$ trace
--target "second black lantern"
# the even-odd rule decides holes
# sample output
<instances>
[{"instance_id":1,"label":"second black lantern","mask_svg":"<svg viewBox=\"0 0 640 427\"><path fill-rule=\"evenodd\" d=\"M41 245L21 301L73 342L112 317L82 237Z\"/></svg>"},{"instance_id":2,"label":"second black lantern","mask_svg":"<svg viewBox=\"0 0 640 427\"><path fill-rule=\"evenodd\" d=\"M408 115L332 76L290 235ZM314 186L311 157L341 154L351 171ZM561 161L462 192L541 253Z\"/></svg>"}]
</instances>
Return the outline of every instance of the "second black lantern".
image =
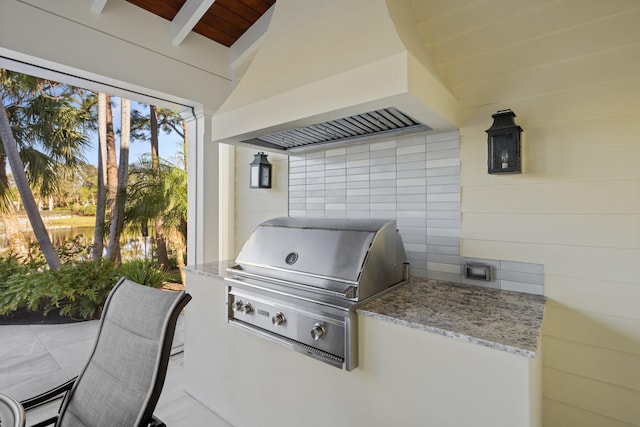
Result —
<instances>
[{"instance_id":1,"label":"second black lantern","mask_svg":"<svg viewBox=\"0 0 640 427\"><path fill-rule=\"evenodd\" d=\"M250 188L271 188L271 176L272 166L263 152L260 152L254 155L254 160L250 164Z\"/></svg>"},{"instance_id":2,"label":"second black lantern","mask_svg":"<svg viewBox=\"0 0 640 427\"><path fill-rule=\"evenodd\" d=\"M492 174L509 173L521 173L521 133L523 129L514 122L515 114L510 110L501 110L492 115L494 121L492 126L486 131L488 135L488 173Z\"/></svg>"}]
</instances>

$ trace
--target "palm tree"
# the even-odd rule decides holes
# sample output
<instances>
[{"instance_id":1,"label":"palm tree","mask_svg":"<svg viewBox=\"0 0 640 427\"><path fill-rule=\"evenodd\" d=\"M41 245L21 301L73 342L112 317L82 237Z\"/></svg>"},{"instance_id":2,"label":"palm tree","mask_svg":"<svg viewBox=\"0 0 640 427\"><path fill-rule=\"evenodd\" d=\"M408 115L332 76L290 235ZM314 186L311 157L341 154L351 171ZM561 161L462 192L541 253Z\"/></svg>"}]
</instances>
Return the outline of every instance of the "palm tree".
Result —
<instances>
[{"instance_id":1,"label":"palm tree","mask_svg":"<svg viewBox=\"0 0 640 427\"><path fill-rule=\"evenodd\" d=\"M154 171L158 179L160 172L159 137L160 129L166 134L174 132L181 136L183 119L178 113L168 109L149 105L149 116L147 117L137 111L134 112L132 119L132 140L149 140L150 144L151 160L151 171ZM167 242L168 236L165 230L163 217L160 213L154 217L146 219L154 223L156 251L159 267L168 267L169 261Z\"/></svg>"},{"instance_id":2,"label":"palm tree","mask_svg":"<svg viewBox=\"0 0 640 427\"><path fill-rule=\"evenodd\" d=\"M3 151L0 156L0 167L6 167L3 161L8 161L13 173L19 193L35 235L50 268L57 269L60 263L41 218L31 188L38 188L40 197L44 198L56 193L58 184L65 171L77 167L82 161L82 152L88 143L83 127L88 116L85 111L77 107L79 91L75 88L38 78L0 69L0 94L3 106L0 119L2 130ZM0 184L0 200L6 200L9 196L7 180ZM15 210L5 209L2 216L15 215ZM2 173L0 179L6 179L6 174Z\"/></svg>"},{"instance_id":3,"label":"palm tree","mask_svg":"<svg viewBox=\"0 0 640 427\"><path fill-rule=\"evenodd\" d=\"M186 171L182 168L167 161L159 159L157 168L149 157L144 157L132 166L128 191L128 203L126 216L131 219L137 227L144 228L148 222L160 217L167 233L167 238L175 252L177 258L178 266L184 266L184 251L186 244L187 220L186 177Z\"/></svg>"},{"instance_id":4,"label":"palm tree","mask_svg":"<svg viewBox=\"0 0 640 427\"><path fill-rule=\"evenodd\" d=\"M121 97L121 111L120 154L117 181L117 189L110 229L109 244L106 257L117 264L121 263L120 237L124 228L125 216L125 207L127 195L128 169L130 137L130 100Z\"/></svg>"},{"instance_id":5,"label":"palm tree","mask_svg":"<svg viewBox=\"0 0 640 427\"><path fill-rule=\"evenodd\" d=\"M94 245L92 255L92 259L95 261L101 260L103 252L107 195L107 179L106 168L107 150L106 146L108 124L107 123L107 100L108 95L99 92L98 97L98 177L96 201L96 214L94 232Z\"/></svg>"}]
</instances>

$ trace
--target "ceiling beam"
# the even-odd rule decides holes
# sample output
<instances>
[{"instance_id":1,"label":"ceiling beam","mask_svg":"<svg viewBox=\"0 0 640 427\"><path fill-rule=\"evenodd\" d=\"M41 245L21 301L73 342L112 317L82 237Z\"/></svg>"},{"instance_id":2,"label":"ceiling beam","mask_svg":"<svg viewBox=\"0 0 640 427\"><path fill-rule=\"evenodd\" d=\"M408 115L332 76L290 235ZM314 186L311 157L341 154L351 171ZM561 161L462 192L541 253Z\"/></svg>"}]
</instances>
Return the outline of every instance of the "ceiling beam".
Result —
<instances>
[{"instance_id":1,"label":"ceiling beam","mask_svg":"<svg viewBox=\"0 0 640 427\"><path fill-rule=\"evenodd\" d=\"M171 23L171 43L176 46L180 45L197 23L208 10L215 1L216 0L187 0L174 18Z\"/></svg>"},{"instance_id":2,"label":"ceiling beam","mask_svg":"<svg viewBox=\"0 0 640 427\"><path fill-rule=\"evenodd\" d=\"M90 10L95 13L97 14L101 14L108 0L90 0Z\"/></svg>"}]
</instances>

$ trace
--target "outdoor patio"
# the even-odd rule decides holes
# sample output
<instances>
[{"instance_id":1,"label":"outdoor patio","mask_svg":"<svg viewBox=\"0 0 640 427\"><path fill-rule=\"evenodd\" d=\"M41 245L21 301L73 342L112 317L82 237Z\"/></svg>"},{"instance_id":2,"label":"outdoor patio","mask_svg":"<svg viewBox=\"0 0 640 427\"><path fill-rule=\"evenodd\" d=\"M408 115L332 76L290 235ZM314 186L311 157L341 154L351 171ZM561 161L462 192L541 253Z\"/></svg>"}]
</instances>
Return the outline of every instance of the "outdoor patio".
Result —
<instances>
[{"instance_id":1,"label":"outdoor patio","mask_svg":"<svg viewBox=\"0 0 640 427\"><path fill-rule=\"evenodd\" d=\"M38 394L60 384L77 375L82 368L92 347L99 321L84 322L52 325L4 325L0 327L0 392L9 394L21 400ZM170 362L163 391L156 408L155 414L169 426L185 426L204 425L216 427L226 427L230 425L183 391L183 323L181 318L178 323ZM55 401L28 412L27 426L55 413L60 401Z\"/></svg>"}]
</instances>

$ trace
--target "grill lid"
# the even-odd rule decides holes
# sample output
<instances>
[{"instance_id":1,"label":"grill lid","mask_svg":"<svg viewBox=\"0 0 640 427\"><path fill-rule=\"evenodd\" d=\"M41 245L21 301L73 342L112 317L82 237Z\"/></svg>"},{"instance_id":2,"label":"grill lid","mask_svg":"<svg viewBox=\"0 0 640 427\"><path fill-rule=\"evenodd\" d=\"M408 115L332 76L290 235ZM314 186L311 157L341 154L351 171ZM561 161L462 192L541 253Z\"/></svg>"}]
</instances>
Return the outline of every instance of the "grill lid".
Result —
<instances>
[{"instance_id":1,"label":"grill lid","mask_svg":"<svg viewBox=\"0 0 640 427\"><path fill-rule=\"evenodd\" d=\"M281 217L270 220L259 225L247 241L236 259L243 271L265 277L293 282L344 295L353 299L361 299L403 280L405 257L404 249L394 221L376 220L314 219Z\"/></svg>"}]
</instances>

